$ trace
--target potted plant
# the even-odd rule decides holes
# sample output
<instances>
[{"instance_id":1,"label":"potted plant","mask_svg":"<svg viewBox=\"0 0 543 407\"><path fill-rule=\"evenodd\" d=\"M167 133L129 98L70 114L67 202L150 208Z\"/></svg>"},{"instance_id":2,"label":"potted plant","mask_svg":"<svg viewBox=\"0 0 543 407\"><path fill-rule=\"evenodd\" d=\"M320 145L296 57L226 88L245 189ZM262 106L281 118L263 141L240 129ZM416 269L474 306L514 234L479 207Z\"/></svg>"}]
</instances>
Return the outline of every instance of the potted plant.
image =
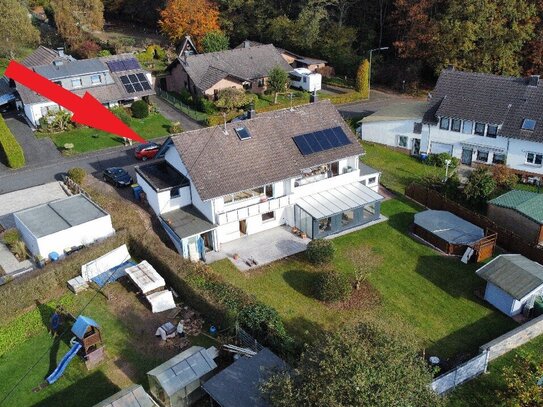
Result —
<instances>
[{"instance_id":1,"label":"potted plant","mask_svg":"<svg viewBox=\"0 0 543 407\"><path fill-rule=\"evenodd\" d=\"M236 260L240 259L239 258L239 254L238 253L234 253L233 255L233 259Z\"/></svg>"}]
</instances>

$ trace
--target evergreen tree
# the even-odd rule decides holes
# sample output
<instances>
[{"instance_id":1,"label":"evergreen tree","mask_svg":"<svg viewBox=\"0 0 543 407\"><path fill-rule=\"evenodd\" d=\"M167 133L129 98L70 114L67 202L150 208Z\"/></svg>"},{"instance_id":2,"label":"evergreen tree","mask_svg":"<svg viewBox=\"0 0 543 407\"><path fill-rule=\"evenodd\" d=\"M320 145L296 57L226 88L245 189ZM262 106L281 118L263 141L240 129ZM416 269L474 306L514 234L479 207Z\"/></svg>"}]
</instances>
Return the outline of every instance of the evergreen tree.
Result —
<instances>
[{"instance_id":1,"label":"evergreen tree","mask_svg":"<svg viewBox=\"0 0 543 407\"><path fill-rule=\"evenodd\" d=\"M370 78L369 73L370 67L369 60L365 59L360 63L357 73L356 78L355 89L362 94L364 98L369 98L369 82Z\"/></svg>"}]
</instances>

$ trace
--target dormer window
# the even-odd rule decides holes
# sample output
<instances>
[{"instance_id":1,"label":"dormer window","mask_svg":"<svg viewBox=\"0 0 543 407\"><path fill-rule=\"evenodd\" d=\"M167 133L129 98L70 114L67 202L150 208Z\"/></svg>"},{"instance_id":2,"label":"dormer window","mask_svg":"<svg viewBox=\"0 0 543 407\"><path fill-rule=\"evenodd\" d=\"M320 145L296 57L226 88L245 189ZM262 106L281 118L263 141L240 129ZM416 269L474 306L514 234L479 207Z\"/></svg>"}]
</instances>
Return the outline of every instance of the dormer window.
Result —
<instances>
[{"instance_id":1,"label":"dormer window","mask_svg":"<svg viewBox=\"0 0 543 407\"><path fill-rule=\"evenodd\" d=\"M91 78L91 84L96 85L101 83L101 77L98 73L97 75L92 75Z\"/></svg>"},{"instance_id":2,"label":"dormer window","mask_svg":"<svg viewBox=\"0 0 543 407\"><path fill-rule=\"evenodd\" d=\"M440 120L440 129L447 130L449 130L449 123L450 121L448 117L442 117Z\"/></svg>"},{"instance_id":3,"label":"dormer window","mask_svg":"<svg viewBox=\"0 0 543 407\"><path fill-rule=\"evenodd\" d=\"M452 119L451 124L451 131L458 132L460 132L461 128L461 120L459 119Z\"/></svg>"},{"instance_id":4,"label":"dormer window","mask_svg":"<svg viewBox=\"0 0 543 407\"><path fill-rule=\"evenodd\" d=\"M496 125L488 125L487 132L487 137L494 138L498 137L497 136L498 126Z\"/></svg>"},{"instance_id":5,"label":"dormer window","mask_svg":"<svg viewBox=\"0 0 543 407\"><path fill-rule=\"evenodd\" d=\"M525 118L523 121L522 126L522 130L528 130L532 131L534 130L536 125L536 121L532 119Z\"/></svg>"},{"instance_id":6,"label":"dormer window","mask_svg":"<svg viewBox=\"0 0 543 407\"><path fill-rule=\"evenodd\" d=\"M463 131L461 131L465 134L472 134L473 126L473 122L471 121L464 121L463 126Z\"/></svg>"},{"instance_id":7,"label":"dormer window","mask_svg":"<svg viewBox=\"0 0 543 407\"><path fill-rule=\"evenodd\" d=\"M71 82L72 88L78 88L82 87L82 79L80 78L75 78L77 79L72 79Z\"/></svg>"}]
</instances>

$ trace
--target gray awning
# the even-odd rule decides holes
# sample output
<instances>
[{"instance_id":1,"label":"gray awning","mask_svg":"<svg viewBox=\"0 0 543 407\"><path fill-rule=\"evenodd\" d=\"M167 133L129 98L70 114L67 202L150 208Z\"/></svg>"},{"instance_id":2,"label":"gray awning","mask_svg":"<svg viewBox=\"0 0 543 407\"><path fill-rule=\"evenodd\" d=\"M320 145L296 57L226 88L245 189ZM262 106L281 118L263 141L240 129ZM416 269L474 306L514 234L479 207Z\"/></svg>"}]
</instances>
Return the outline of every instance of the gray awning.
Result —
<instances>
[{"instance_id":1,"label":"gray awning","mask_svg":"<svg viewBox=\"0 0 543 407\"><path fill-rule=\"evenodd\" d=\"M318 219L331 216L338 213L382 200L383 197L368 187L359 182L341 186L308 196L302 198L295 203L314 218Z\"/></svg>"},{"instance_id":2,"label":"gray awning","mask_svg":"<svg viewBox=\"0 0 543 407\"><path fill-rule=\"evenodd\" d=\"M476 143L464 142L459 143L464 147L473 148L479 150L496 151L494 152L504 153L506 149L499 147L495 146L485 145Z\"/></svg>"}]
</instances>

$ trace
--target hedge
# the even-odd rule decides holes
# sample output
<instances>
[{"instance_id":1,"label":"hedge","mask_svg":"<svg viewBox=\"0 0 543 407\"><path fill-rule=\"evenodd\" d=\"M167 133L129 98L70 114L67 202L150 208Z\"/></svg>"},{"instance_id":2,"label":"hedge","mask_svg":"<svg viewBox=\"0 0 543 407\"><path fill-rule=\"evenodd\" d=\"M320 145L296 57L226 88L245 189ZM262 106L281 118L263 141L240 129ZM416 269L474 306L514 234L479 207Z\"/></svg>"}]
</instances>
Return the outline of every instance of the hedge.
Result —
<instances>
[{"instance_id":1,"label":"hedge","mask_svg":"<svg viewBox=\"0 0 543 407\"><path fill-rule=\"evenodd\" d=\"M4 119L0 116L0 151L5 157L7 166L14 168L22 168L25 164L25 159L22 147L20 145L5 123Z\"/></svg>"}]
</instances>

